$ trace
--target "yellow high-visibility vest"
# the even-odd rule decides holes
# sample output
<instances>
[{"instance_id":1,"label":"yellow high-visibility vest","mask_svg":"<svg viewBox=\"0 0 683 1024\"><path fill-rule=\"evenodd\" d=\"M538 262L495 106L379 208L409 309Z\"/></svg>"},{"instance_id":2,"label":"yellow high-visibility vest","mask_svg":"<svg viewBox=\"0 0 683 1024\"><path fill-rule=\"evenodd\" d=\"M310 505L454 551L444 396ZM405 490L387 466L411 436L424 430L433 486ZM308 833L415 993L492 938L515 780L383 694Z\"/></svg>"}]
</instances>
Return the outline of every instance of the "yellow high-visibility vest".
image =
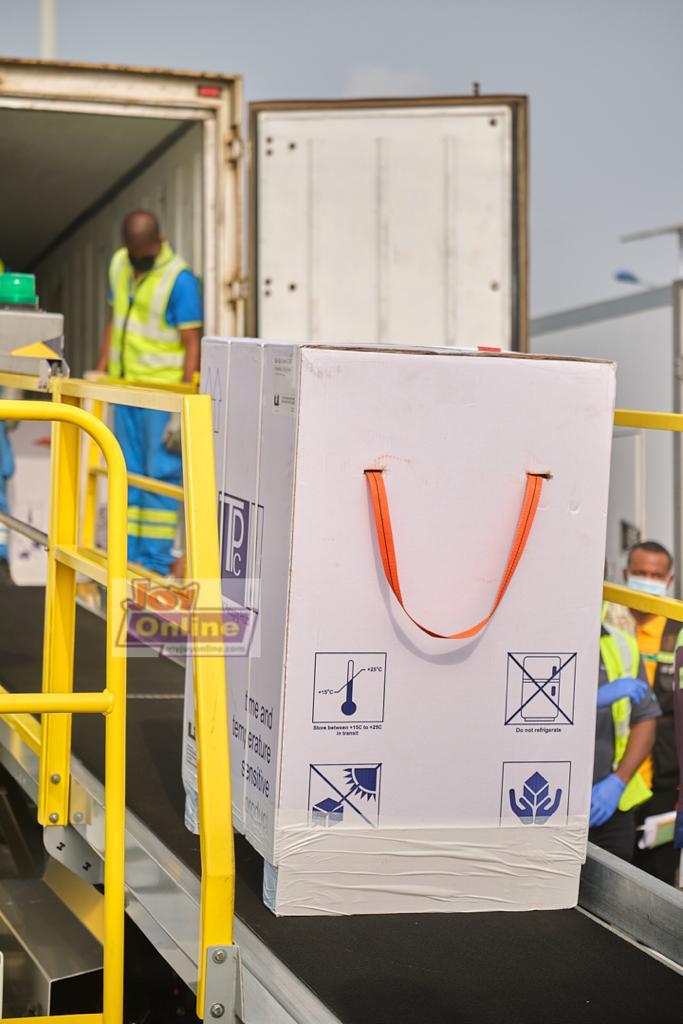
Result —
<instances>
[{"instance_id":1,"label":"yellow high-visibility vest","mask_svg":"<svg viewBox=\"0 0 683 1024\"><path fill-rule=\"evenodd\" d=\"M637 678L640 656L635 638L620 630L604 626L609 631L600 639L600 653L606 670L608 681L629 676ZM617 768L624 755L628 742L630 730L631 700L626 697L613 703L611 707L615 737L615 745L613 770ZM653 795L637 770L624 790L618 805L619 810L627 811L643 803Z\"/></svg>"},{"instance_id":2,"label":"yellow high-visibility vest","mask_svg":"<svg viewBox=\"0 0 683 1024\"><path fill-rule=\"evenodd\" d=\"M187 264L173 252L169 244L164 241L152 269L135 279L126 247L116 250L109 267L109 281L113 302L112 333L108 369L109 376L123 378L130 381L173 384L183 381L185 354L179 330L167 324L165 315L169 299L178 275L187 268Z\"/></svg>"}]
</instances>

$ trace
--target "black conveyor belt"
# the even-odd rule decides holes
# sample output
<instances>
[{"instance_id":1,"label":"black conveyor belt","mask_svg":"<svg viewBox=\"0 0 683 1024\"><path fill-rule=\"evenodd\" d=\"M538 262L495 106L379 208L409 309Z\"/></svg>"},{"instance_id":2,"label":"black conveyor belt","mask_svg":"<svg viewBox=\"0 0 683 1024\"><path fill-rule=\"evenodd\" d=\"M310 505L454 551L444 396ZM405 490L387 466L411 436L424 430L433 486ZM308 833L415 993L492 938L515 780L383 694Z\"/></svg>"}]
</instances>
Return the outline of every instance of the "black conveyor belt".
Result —
<instances>
[{"instance_id":1,"label":"black conveyor belt","mask_svg":"<svg viewBox=\"0 0 683 1024\"><path fill-rule=\"evenodd\" d=\"M275 918L261 903L262 859L238 837L237 916L346 1024L605 1024L683 1024L683 978L577 911L510 913L407 915L335 918ZM183 671L167 661L146 658L129 660L128 745L128 806L188 867L198 871L198 841L183 826L183 793L180 775L182 700L166 696L183 694ZM39 689L44 592L31 588L1 588L0 593L0 680L12 691ZM82 690L103 688L104 623L79 608L76 650L76 687ZM74 726L74 754L101 779L102 730L92 716L77 716Z\"/></svg>"}]
</instances>

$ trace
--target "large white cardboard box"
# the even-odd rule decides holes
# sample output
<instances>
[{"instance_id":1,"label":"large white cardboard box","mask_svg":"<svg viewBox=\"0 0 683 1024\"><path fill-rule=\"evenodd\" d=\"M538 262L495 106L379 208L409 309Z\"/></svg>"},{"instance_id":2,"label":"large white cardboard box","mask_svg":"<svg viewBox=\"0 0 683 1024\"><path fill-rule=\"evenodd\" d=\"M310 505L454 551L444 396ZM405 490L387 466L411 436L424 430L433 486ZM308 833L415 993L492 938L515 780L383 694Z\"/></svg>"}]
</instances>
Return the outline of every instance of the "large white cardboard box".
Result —
<instances>
[{"instance_id":1,"label":"large white cardboard box","mask_svg":"<svg viewBox=\"0 0 683 1024\"><path fill-rule=\"evenodd\" d=\"M599 632L615 375L612 363L468 351L285 345L255 340L206 339L202 355L202 389L213 394L224 607L244 617L244 626L227 660L234 822L266 860L264 896L275 913L284 915L560 908L576 904L580 866L585 857L593 759ZM196 825L192 707L188 691L184 759L189 825ZM460 640L422 632L403 609L394 592L400 593L408 613L434 634L459 634L482 622L501 598L488 625ZM382 483L387 501L372 504Z\"/></svg>"}]
</instances>

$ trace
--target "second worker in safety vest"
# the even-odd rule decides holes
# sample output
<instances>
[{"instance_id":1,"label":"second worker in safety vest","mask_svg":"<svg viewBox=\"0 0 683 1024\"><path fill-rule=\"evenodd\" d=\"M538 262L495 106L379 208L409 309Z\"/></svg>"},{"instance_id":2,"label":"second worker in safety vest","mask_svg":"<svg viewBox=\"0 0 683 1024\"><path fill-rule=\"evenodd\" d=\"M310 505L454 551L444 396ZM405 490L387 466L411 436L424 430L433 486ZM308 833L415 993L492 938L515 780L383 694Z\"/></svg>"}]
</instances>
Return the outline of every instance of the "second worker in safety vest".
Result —
<instances>
[{"instance_id":1,"label":"second worker in safety vest","mask_svg":"<svg viewBox=\"0 0 683 1024\"><path fill-rule=\"evenodd\" d=\"M656 724L656 735L652 753L641 766L640 774L653 796L636 810L637 826L648 816L655 816L673 811L677 802L678 770L674 724L674 650L683 623L660 615L614 605L607 605L604 623L620 628L632 636L637 644L651 686L657 697L662 714ZM673 558L669 551L655 540L637 542L629 551L624 575L626 584L632 589L657 597L667 597L671 591L674 577ZM669 884L673 884L679 856L670 841L651 848L637 849L634 862L639 867Z\"/></svg>"},{"instance_id":2,"label":"second worker in safety vest","mask_svg":"<svg viewBox=\"0 0 683 1024\"><path fill-rule=\"evenodd\" d=\"M650 753L655 739L655 721L661 714L656 696L649 686L635 639L626 633L613 627L603 626L601 630L599 675L598 682L594 775L589 822L589 841L628 861L633 860L636 833L635 808L649 799L652 794L638 770Z\"/></svg>"},{"instance_id":3,"label":"second worker in safety vest","mask_svg":"<svg viewBox=\"0 0 683 1024\"><path fill-rule=\"evenodd\" d=\"M112 306L112 319L106 326L97 369L112 377L143 384L172 384L191 381L199 367L202 315L201 295L198 281L185 262L171 248L160 232L160 226L154 214L140 210L128 214L122 225L123 246L114 253L109 266L109 300ZM123 406L115 406L115 432L124 453L128 471L174 484L182 483L179 418L163 411ZM130 486L128 517L128 559L165 576L171 571L178 518L178 501Z\"/></svg>"}]
</instances>

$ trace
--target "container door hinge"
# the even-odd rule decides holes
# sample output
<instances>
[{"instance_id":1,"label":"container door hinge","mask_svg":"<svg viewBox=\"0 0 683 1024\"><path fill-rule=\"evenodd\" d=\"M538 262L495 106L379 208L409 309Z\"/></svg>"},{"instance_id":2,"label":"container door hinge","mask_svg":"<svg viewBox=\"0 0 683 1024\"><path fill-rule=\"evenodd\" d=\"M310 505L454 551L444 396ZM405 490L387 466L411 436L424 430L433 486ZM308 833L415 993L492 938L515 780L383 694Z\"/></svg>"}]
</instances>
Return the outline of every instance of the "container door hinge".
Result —
<instances>
[{"instance_id":1,"label":"container door hinge","mask_svg":"<svg viewBox=\"0 0 683 1024\"><path fill-rule=\"evenodd\" d=\"M237 132L225 139L225 158L228 163L236 164L243 160L245 155L245 142Z\"/></svg>"},{"instance_id":2,"label":"container door hinge","mask_svg":"<svg viewBox=\"0 0 683 1024\"><path fill-rule=\"evenodd\" d=\"M248 296L248 279L245 277L237 277L226 280L226 301L233 305L246 300Z\"/></svg>"},{"instance_id":3,"label":"container door hinge","mask_svg":"<svg viewBox=\"0 0 683 1024\"><path fill-rule=\"evenodd\" d=\"M234 944L225 946L211 946L207 950L205 981L204 1020L205 1024L213 1024L220 1020L222 1024L238 1024L243 1021L242 988L242 977L240 956L238 947Z\"/></svg>"}]
</instances>

